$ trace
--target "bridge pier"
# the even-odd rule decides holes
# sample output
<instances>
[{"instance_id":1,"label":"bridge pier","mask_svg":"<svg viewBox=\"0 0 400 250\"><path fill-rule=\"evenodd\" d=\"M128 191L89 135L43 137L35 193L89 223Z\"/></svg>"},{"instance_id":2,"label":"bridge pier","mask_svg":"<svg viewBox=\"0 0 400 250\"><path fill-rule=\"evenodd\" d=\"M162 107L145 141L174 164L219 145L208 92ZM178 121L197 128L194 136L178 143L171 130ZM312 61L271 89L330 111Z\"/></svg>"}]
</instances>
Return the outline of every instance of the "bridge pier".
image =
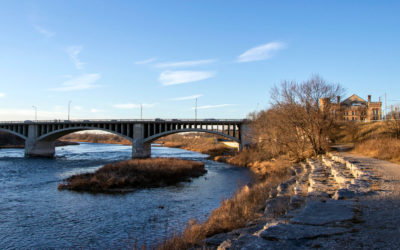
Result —
<instances>
[{"instance_id":1,"label":"bridge pier","mask_svg":"<svg viewBox=\"0 0 400 250\"><path fill-rule=\"evenodd\" d=\"M134 140L132 142L132 158L147 158L151 157L151 143L144 142L144 125L142 124L135 124L133 128L133 136Z\"/></svg>"},{"instance_id":2,"label":"bridge pier","mask_svg":"<svg viewBox=\"0 0 400 250\"><path fill-rule=\"evenodd\" d=\"M55 141L40 141L36 138L38 138L37 129L37 125L29 125L28 130L28 136L25 142L25 156L42 157L46 157L50 158L54 157L55 153Z\"/></svg>"},{"instance_id":3,"label":"bridge pier","mask_svg":"<svg viewBox=\"0 0 400 250\"><path fill-rule=\"evenodd\" d=\"M239 151L242 151L244 147L245 148L251 144L251 140L250 127L248 124L244 123L240 125L240 140Z\"/></svg>"}]
</instances>

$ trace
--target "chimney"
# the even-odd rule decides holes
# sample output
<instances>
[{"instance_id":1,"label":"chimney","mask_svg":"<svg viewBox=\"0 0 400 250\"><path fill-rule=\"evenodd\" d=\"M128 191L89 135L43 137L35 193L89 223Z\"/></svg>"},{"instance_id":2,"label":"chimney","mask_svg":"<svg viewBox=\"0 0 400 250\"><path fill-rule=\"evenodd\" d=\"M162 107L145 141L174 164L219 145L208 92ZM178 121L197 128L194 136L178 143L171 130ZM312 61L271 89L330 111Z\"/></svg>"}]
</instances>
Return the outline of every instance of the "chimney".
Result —
<instances>
[{"instance_id":1,"label":"chimney","mask_svg":"<svg viewBox=\"0 0 400 250\"><path fill-rule=\"evenodd\" d=\"M340 104L340 96L337 96L337 104Z\"/></svg>"},{"instance_id":2,"label":"chimney","mask_svg":"<svg viewBox=\"0 0 400 250\"><path fill-rule=\"evenodd\" d=\"M368 102L371 102L371 95L368 95Z\"/></svg>"}]
</instances>

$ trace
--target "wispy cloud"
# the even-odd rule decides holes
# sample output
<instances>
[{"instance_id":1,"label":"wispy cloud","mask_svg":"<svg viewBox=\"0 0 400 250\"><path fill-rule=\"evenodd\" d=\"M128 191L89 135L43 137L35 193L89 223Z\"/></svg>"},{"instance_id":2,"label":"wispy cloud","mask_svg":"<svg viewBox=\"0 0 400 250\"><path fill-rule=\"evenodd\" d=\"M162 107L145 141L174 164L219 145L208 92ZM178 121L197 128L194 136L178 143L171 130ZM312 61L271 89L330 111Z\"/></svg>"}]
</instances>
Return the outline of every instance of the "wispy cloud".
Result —
<instances>
[{"instance_id":1,"label":"wispy cloud","mask_svg":"<svg viewBox=\"0 0 400 250\"><path fill-rule=\"evenodd\" d=\"M230 106L234 106L234 104L219 104L217 105L206 105L197 107L197 109L208 109L217 108ZM191 108L194 109L195 109L195 107Z\"/></svg>"},{"instance_id":2,"label":"wispy cloud","mask_svg":"<svg viewBox=\"0 0 400 250\"><path fill-rule=\"evenodd\" d=\"M207 79L215 76L216 73L211 71L165 71L161 73L159 77L159 81L165 86L181 84L186 83L194 82Z\"/></svg>"},{"instance_id":3,"label":"wispy cloud","mask_svg":"<svg viewBox=\"0 0 400 250\"><path fill-rule=\"evenodd\" d=\"M80 70L84 68L85 63L84 63L79 59L79 55L83 49L83 47L81 46L70 46L67 48L67 52L70 58L74 64L77 69Z\"/></svg>"},{"instance_id":4,"label":"wispy cloud","mask_svg":"<svg viewBox=\"0 0 400 250\"><path fill-rule=\"evenodd\" d=\"M265 60L269 58L277 51L285 48L286 46L284 43L280 42L270 42L272 43L267 43L250 49L246 51L238 57L237 61L240 62L247 62Z\"/></svg>"},{"instance_id":5,"label":"wispy cloud","mask_svg":"<svg viewBox=\"0 0 400 250\"><path fill-rule=\"evenodd\" d=\"M33 26L36 31L41 34L47 38L53 37L55 34L55 33L50 31L46 29L41 26L37 25L35 25Z\"/></svg>"},{"instance_id":6,"label":"wispy cloud","mask_svg":"<svg viewBox=\"0 0 400 250\"><path fill-rule=\"evenodd\" d=\"M148 104L146 103L140 104L127 103L123 104L116 104L112 106L119 109L133 109L138 108L142 106L143 107L149 108L153 107L157 105L157 103Z\"/></svg>"},{"instance_id":7,"label":"wispy cloud","mask_svg":"<svg viewBox=\"0 0 400 250\"><path fill-rule=\"evenodd\" d=\"M79 111L83 109L81 106L75 106L72 108Z\"/></svg>"},{"instance_id":8,"label":"wispy cloud","mask_svg":"<svg viewBox=\"0 0 400 250\"><path fill-rule=\"evenodd\" d=\"M51 89L49 90L56 91L73 91L89 89L100 87L100 85L96 85L95 82L99 80L101 78L100 74L95 73L93 74L83 74L79 76L75 77L64 82L63 82L61 87Z\"/></svg>"},{"instance_id":9,"label":"wispy cloud","mask_svg":"<svg viewBox=\"0 0 400 250\"><path fill-rule=\"evenodd\" d=\"M2 98L6 96L5 93L1 93L0 91L0 98Z\"/></svg>"},{"instance_id":10,"label":"wispy cloud","mask_svg":"<svg viewBox=\"0 0 400 250\"><path fill-rule=\"evenodd\" d=\"M157 60L157 58L153 57L151 58L149 58L147 59L134 62L135 64L140 65L149 64Z\"/></svg>"},{"instance_id":11,"label":"wispy cloud","mask_svg":"<svg viewBox=\"0 0 400 250\"><path fill-rule=\"evenodd\" d=\"M212 63L216 61L216 59L208 59L204 60L200 60L188 61L168 62L165 62L156 64L156 67L161 68L167 68L190 67L203 65Z\"/></svg>"},{"instance_id":12,"label":"wispy cloud","mask_svg":"<svg viewBox=\"0 0 400 250\"><path fill-rule=\"evenodd\" d=\"M196 95L189 96L174 98L170 99L170 100L175 101L192 100L198 98L204 95L201 94Z\"/></svg>"}]
</instances>

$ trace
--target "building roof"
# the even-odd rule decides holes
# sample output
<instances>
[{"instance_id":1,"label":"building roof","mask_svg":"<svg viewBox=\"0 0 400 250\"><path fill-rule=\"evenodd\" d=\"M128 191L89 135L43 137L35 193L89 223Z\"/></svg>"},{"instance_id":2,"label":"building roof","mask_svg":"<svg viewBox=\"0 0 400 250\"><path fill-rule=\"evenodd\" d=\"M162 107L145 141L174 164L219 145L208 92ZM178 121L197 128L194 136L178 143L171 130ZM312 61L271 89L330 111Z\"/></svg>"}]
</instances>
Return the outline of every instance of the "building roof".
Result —
<instances>
[{"instance_id":1,"label":"building roof","mask_svg":"<svg viewBox=\"0 0 400 250\"><path fill-rule=\"evenodd\" d=\"M342 102L340 103L343 105L350 106L356 104L365 104L368 102L355 94L353 94Z\"/></svg>"}]
</instances>

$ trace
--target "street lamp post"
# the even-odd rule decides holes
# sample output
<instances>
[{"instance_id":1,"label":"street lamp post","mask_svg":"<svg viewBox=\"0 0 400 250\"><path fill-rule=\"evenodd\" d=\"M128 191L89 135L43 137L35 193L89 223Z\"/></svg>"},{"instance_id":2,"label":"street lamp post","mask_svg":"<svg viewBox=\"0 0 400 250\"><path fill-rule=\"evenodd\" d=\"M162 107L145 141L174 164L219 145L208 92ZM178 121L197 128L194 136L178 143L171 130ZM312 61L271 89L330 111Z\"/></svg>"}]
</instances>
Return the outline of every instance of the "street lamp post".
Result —
<instances>
[{"instance_id":1,"label":"street lamp post","mask_svg":"<svg viewBox=\"0 0 400 250\"><path fill-rule=\"evenodd\" d=\"M142 120L143 109L143 105L141 103L140 105L140 119Z\"/></svg>"},{"instance_id":2,"label":"street lamp post","mask_svg":"<svg viewBox=\"0 0 400 250\"><path fill-rule=\"evenodd\" d=\"M32 106L33 109L34 107L35 113L35 121L37 121L37 107L36 106Z\"/></svg>"},{"instance_id":3,"label":"street lamp post","mask_svg":"<svg viewBox=\"0 0 400 250\"><path fill-rule=\"evenodd\" d=\"M195 104L195 121L197 121L197 99L196 97Z\"/></svg>"},{"instance_id":4,"label":"street lamp post","mask_svg":"<svg viewBox=\"0 0 400 250\"><path fill-rule=\"evenodd\" d=\"M70 100L68 103L68 122L70 119L70 106L72 101Z\"/></svg>"}]
</instances>

